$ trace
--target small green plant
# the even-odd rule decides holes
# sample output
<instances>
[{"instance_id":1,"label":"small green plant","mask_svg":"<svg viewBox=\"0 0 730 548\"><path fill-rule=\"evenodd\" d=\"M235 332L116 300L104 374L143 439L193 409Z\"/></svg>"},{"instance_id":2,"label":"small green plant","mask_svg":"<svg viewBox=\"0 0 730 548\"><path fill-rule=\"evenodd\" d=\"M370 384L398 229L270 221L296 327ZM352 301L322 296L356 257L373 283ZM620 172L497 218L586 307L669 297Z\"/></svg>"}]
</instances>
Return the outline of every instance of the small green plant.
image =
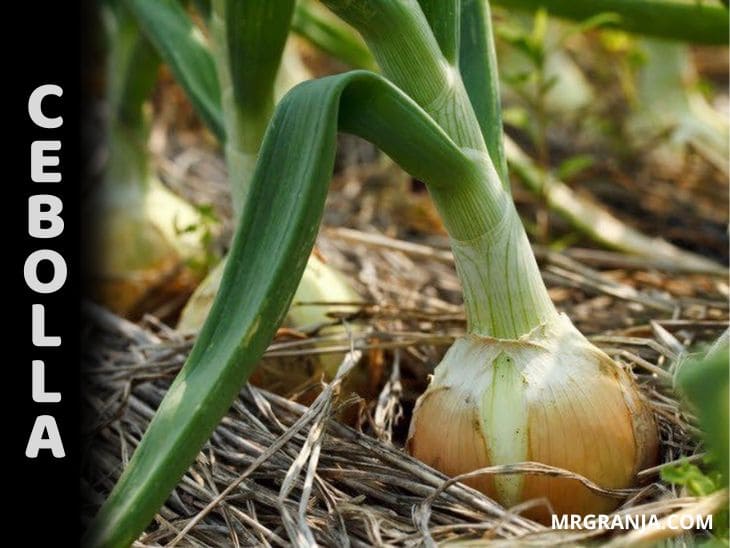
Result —
<instances>
[{"instance_id":1,"label":"small green plant","mask_svg":"<svg viewBox=\"0 0 730 548\"><path fill-rule=\"evenodd\" d=\"M706 496L716 491L722 487L724 482L719 471L704 472L697 466L688 462L684 462L661 469L661 479L674 485L685 487L691 496Z\"/></svg>"},{"instance_id":2,"label":"small green plant","mask_svg":"<svg viewBox=\"0 0 730 548\"><path fill-rule=\"evenodd\" d=\"M549 151L547 140L548 119L547 98L548 94L558 82L560 77L555 74L548 76L546 70L546 61L548 54L546 50L545 37L548 25L548 14L544 9L540 9L535 14L532 28L529 32L517 26L501 26L499 36L525 57L528 63L524 70L505 75L505 80L523 100L531 112L523 117L524 123L523 128L527 130L535 145L540 164L546 169L550 164Z\"/></svg>"},{"instance_id":3,"label":"small green plant","mask_svg":"<svg viewBox=\"0 0 730 548\"><path fill-rule=\"evenodd\" d=\"M201 271L206 271L210 266L218 263L221 258L219 253L216 249L216 239L217 229L220 225L221 221L215 211L214 207L210 204L200 204L195 206L199 216L199 222L176 227L176 234L181 235L189 233L195 233L200 234L200 240L204 255L200 258L195 257L190 259L190 264L191 268Z\"/></svg>"},{"instance_id":4,"label":"small green plant","mask_svg":"<svg viewBox=\"0 0 730 548\"><path fill-rule=\"evenodd\" d=\"M661 469L661 479L666 482L686 489L689 495L697 497L707 496L721 489L726 486L726 482L711 456L704 465L709 471L704 472L696 465L684 462ZM719 542L721 546L728 546L729 532L728 507L725 508L714 514L712 531L708 531L714 541Z\"/></svg>"},{"instance_id":5,"label":"small green plant","mask_svg":"<svg viewBox=\"0 0 730 548\"><path fill-rule=\"evenodd\" d=\"M550 18L547 10L540 8L534 13L531 26L527 27L521 18L513 17L499 26L497 36L507 44L514 53L507 67L515 67L503 69L503 78L513 92L517 94L527 112L517 117L518 127L527 131L536 149L538 160L543 168L549 168L551 162L547 138L550 121L556 117L579 112L594 100L593 92L580 70L565 52L566 42L574 35L611 24L619 19L612 13L601 13L571 26L559 25Z\"/></svg>"},{"instance_id":6,"label":"small green plant","mask_svg":"<svg viewBox=\"0 0 730 548\"><path fill-rule=\"evenodd\" d=\"M730 369L730 358L728 354L728 332L714 345L703 359L692 359L683 363L677 375L678 388L687 401L689 407L696 414L703 433L703 439L709 454L709 460L719 475L721 485L727 488L730 471L730 389L729 385Z\"/></svg>"},{"instance_id":7,"label":"small green plant","mask_svg":"<svg viewBox=\"0 0 730 548\"><path fill-rule=\"evenodd\" d=\"M532 19L513 16L497 27L497 35L506 44L502 78L507 84L507 92L516 96L515 104L505 110L504 117L506 123L526 133L535 148L537 161L533 161L513 140L506 136L506 155L513 173L544 202L546 208L539 211L536 226L528 225L528 230L542 240L548 239L547 208L561 216L577 231L610 248L663 261L679 262L686 267L702 271L719 272L725 268L697 255L680 249L659 238L648 237L619 220L597 204L569 187L570 178L594 164L596 158L580 154L567 158L553 169L547 137L552 120L579 119L581 124L598 122L590 116L589 107L596 101L594 91L578 67L564 51L566 42L579 33L598 29L600 39L614 48L630 49L628 53L618 56L619 72L627 95L631 96L635 88L633 71L627 65L638 63L638 50L627 46L638 41L624 32L609 29L626 27L618 9L602 12L591 4L587 10L582 3L576 13L568 14L562 3L533 2L534 14ZM657 79L643 77L645 92L633 124L635 136L656 137L658 131L671 131L685 143L690 143L721 170L728 169L723 156L727 146L727 130L722 131L723 121L695 94L687 95L683 92L682 71L676 60L677 51L686 51L686 46L678 43L664 45L664 55L655 56L654 71L665 76ZM669 146L660 148L664 166L682 164L680 155L674 138ZM576 21L571 24L558 25L550 20L555 6L558 14ZM651 34L652 27L646 24L640 31ZM581 21L577 12L583 13L587 18ZM568 241L576 235L567 235Z\"/></svg>"},{"instance_id":8,"label":"small green plant","mask_svg":"<svg viewBox=\"0 0 730 548\"><path fill-rule=\"evenodd\" d=\"M599 14L581 23L567 27L549 19L547 10L540 8L535 13L530 27L522 24L525 19L514 17L498 27L498 37L508 45L507 67L502 70L504 80L508 85L508 90L519 98L519 103L508 110L504 118L507 123L527 133L534 146L541 176L534 189L545 206L538 211L536 228L532 230L542 242L548 241L548 207L549 173L552 169L548 133L553 120L580 116L594 100L594 93L581 71L565 51L565 43L571 36L615 21L616 17L611 14ZM591 165L594 159L583 155L578 155L565 160L557 169L558 177L564 180Z\"/></svg>"},{"instance_id":9,"label":"small green plant","mask_svg":"<svg viewBox=\"0 0 730 548\"><path fill-rule=\"evenodd\" d=\"M703 358L695 358L683 362L679 370L677 382L679 390L684 396L688 406L697 416L702 433L702 438L707 454L704 458L702 468L689 462L683 462L661 469L661 478L666 482L685 488L691 496L703 497L722 489L727 489L730 460L730 390L729 386L730 370L730 354L728 354L728 332L726 332L707 353ZM729 537L728 505L715 515L712 537L723 545L727 545Z\"/></svg>"}]
</instances>

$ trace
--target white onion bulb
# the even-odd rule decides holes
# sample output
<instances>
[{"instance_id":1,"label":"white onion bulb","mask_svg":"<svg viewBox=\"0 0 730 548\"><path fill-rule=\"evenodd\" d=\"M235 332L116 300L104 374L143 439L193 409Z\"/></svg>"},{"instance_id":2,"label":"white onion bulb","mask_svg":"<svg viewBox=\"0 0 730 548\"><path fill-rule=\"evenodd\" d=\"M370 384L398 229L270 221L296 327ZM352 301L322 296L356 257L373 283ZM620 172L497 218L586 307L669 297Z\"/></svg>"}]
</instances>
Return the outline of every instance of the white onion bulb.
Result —
<instances>
[{"instance_id":1,"label":"white onion bulb","mask_svg":"<svg viewBox=\"0 0 730 548\"><path fill-rule=\"evenodd\" d=\"M494 465L532 461L566 469L581 475L606 488L627 488L635 483L637 472L655 462L658 445L657 432L653 416L629 374L582 335L564 314L560 314L516 341L468 335L457 340L436 369L429 388L418 400L409 432L408 449L415 457L451 476ZM618 505L618 500L592 492L577 480L539 475L482 475L465 482L509 507L526 500L546 497L557 514L575 513L579 514L609 512ZM549 515L543 507L527 515L545 521Z\"/></svg>"}]
</instances>

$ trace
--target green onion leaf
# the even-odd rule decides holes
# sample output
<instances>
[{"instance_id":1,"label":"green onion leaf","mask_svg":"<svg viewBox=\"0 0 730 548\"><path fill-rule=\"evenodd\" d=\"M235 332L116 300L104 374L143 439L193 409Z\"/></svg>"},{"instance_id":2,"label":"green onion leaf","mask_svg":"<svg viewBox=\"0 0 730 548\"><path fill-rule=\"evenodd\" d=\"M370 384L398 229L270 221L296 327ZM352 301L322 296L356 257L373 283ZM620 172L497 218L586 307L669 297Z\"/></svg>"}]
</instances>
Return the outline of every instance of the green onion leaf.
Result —
<instances>
[{"instance_id":1,"label":"green onion leaf","mask_svg":"<svg viewBox=\"0 0 730 548\"><path fill-rule=\"evenodd\" d=\"M294 0L226 0L224 10L226 24L225 35L228 63L235 100L238 107L249 117L266 116L266 122L273 107L273 87L280 63L294 9Z\"/></svg>"},{"instance_id":2,"label":"green onion leaf","mask_svg":"<svg viewBox=\"0 0 730 548\"><path fill-rule=\"evenodd\" d=\"M221 114L220 101L220 91L214 62L203 36L177 0L159 0L152 2L148 0L126 0L126 4L135 16L145 35L155 47L158 53L171 69L178 83L184 88L194 107L206 124L217 137L222 138L224 134L224 126Z\"/></svg>"},{"instance_id":3,"label":"green onion leaf","mask_svg":"<svg viewBox=\"0 0 730 548\"><path fill-rule=\"evenodd\" d=\"M730 376L728 336L727 330L702 359L693 359L683 363L679 369L677 376L678 387L697 416L707 450L721 478L723 486L728 487L728 473L730 469L729 446L730 420L729 416L730 402L730 390L728 380Z\"/></svg>"},{"instance_id":4,"label":"green onion leaf","mask_svg":"<svg viewBox=\"0 0 730 548\"><path fill-rule=\"evenodd\" d=\"M460 13L460 0L417 0L423 12L444 56L450 64L456 65L458 59L459 53Z\"/></svg>"},{"instance_id":5,"label":"green onion leaf","mask_svg":"<svg viewBox=\"0 0 730 548\"><path fill-rule=\"evenodd\" d=\"M466 91L474 110L491 158L505 188L509 190L509 181L503 141L503 130L498 68L490 18L490 8L487 0L462 0L461 15L461 32L459 66Z\"/></svg>"},{"instance_id":6,"label":"green onion leaf","mask_svg":"<svg viewBox=\"0 0 730 548\"><path fill-rule=\"evenodd\" d=\"M533 11L544 9L551 15L576 21L583 21L602 13L612 13L619 17L619 22L612 26L629 32L673 40L720 45L727 44L730 36L728 12L727 8L705 2L677 0L593 0L587 1L565 0L493 0L496 5Z\"/></svg>"},{"instance_id":7,"label":"green onion leaf","mask_svg":"<svg viewBox=\"0 0 730 548\"><path fill-rule=\"evenodd\" d=\"M166 395L134 455L86 535L85 546L126 547L141 534L199 452L257 364L288 309L315 240L333 168L338 127L371 140L413 175L440 189L468 175L471 163L433 120L408 97L383 78L370 72L357 71L303 83L292 90L278 105L263 144L250 189L250 196L238 225L218 295L188 359Z\"/></svg>"},{"instance_id":8,"label":"green onion leaf","mask_svg":"<svg viewBox=\"0 0 730 548\"><path fill-rule=\"evenodd\" d=\"M292 24L292 30L307 39L324 52L356 68L375 70L377 65L370 51L354 29L345 23L320 4L311 0L302 0L297 3Z\"/></svg>"}]
</instances>

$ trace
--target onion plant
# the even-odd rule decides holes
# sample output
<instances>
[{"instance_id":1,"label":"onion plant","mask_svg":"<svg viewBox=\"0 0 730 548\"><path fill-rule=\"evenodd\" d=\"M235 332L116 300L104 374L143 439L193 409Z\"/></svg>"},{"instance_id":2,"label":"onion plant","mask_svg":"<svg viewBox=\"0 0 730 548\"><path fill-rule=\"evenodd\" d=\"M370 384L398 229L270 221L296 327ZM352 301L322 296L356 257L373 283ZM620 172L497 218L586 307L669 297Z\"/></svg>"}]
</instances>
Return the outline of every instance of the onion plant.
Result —
<instances>
[{"instance_id":1,"label":"onion plant","mask_svg":"<svg viewBox=\"0 0 730 548\"><path fill-rule=\"evenodd\" d=\"M173 29L187 29L190 37L198 32L184 9L174 0L153 3L143 0L128 0L128 5L160 55L168 64L208 127L224 146L227 166L230 175L234 217L238 218L246 202L250 182L263 135L277 100L282 93L309 76L295 52L287 50L287 40L295 2L212 2L205 12L211 44L186 37ZM288 324L299 329L316 328L334 323L329 314L351 312L352 306L321 306L323 302L343 303L359 301L359 297L345 277L313 254L310 258L286 319ZM224 258L201 282L182 311L177 328L187 331L197 331L205 321L220 284L226 260ZM307 379L307 369L295 372L276 363L269 372L282 369L281 374L289 377L288 387L292 388ZM331 378L340 360L338 356L321 355L314 366ZM333 335L342 331L340 326L320 329L321 334Z\"/></svg>"},{"instance_id":2,"label":"onion plant","mask_svg":"<svg viewBox=\"0 0 730 548\"><path fill-rule=\"evenodd\" d=\"M189 357L167 393L133 457L86 534L89 546L128 546L142 532L199 451L251 373L286 314L314 244L334 164L337 131L349 132L373 142L412 175L425 182L449 233L464 296L468 333L453 344L415 410L408 447L414 455L452 475L489 465L534 460L580 473L605 488L632 486L638 471L656 460L657 428L629 373L589 342L552 304L510 194L504 149L491 22L486 0L324 0L324 4L361 33L386 77L361 70L305 82L292 89L277 105L266 131L251 180L243 181L232 171L233 184L247 184L248 189L218 294ZM535 496L546 496L558 512L597 512L609 510L617 502L588 491L581 483L567 478L512 476L491 480L479 477L472 483L507 505ZM243 0L226 0L225 11L242 9Z\"/></svg>"},{"instance_id":3,"label":"onion plant","mask_svg":"<svg viewBox=\"0 0 730 548\"><path fill-rule=\"evenodd\" d=\"M147 150L149 133L148 98L156 81L160 60L155 51L143 36L131 15L119 2L110 1L102 3L102 13L107 39L107 156L104 179L84 206L100 230L92 237L93 255L98 261L93 267L93 286L97 298L121 314L136 314L151 291L180 286L184 288L193 285L205 272L206 253L202 241L206 227L203 218L195 208L169 190L154 176Z\"/></svg>"},{"instance_id":4,"label":"onion plant","mask_svg":"<svg viewBox=\"0 0 730 548\"><path fill-rule=\"evenodd\" d=\"M629 133L637 147L653 143L659 144L652 149L652 154L665 170L677 173L685 167L687 145L691 146L694 150L727 176L729 171L726 153L730 147L728 118L714 110L697 88L697 77L688 48L684 44L662 40L644 39L637 43L644 58L637 80L637 95L633 113L628 125Z\"/></svg>"},{"instance_id":5,"label":"onion plant","mask_svg":"<svg viewBox=\"0 0 730 548\"><path fill-rule=\"evenodd\" d=\"M436 181L425 179L450 235L458 274L463 286L468 335L457 340L436 369L429 390L417 401L407 447L415 456L451 475L468 472L485 466L533 460L575 471L606 487L628 487L639 470L656 459L657 435L651 412L646 408L630 376L606 355L588 342L550 301L528 241L509 194L499 110L495 63L487 7L478 1L462 4L463 13L442 2L414 2L357 4L330 0L325 3L361 31L386 75L419 104L446 133L476 171L474 179L454 177L446 192ZM546 497L558 513L606 512L617 502L591 493L575 480L538 477L507 476L472 480L474 485L510 506L529 498ZM410 51L382 21L397 21L404 29ZM476 54L481 61L480 70L472 72Z\"/></svg>"}]
</instances>

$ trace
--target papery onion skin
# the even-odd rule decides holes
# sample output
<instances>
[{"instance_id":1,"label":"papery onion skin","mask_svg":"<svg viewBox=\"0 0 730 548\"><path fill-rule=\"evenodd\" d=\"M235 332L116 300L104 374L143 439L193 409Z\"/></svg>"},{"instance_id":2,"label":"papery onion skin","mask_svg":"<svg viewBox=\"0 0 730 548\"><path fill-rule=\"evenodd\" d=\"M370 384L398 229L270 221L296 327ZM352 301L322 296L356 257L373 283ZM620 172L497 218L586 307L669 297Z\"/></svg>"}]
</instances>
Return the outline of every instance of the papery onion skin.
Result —
<instances>
[{"instance_id":1,"label":"papery onion skin","mask_svg":"<svg viewBox=\"0 0 730 548\"><path fill-rule=\"evenodd\" d=\"M637 472L656 462L658 446L657 430L651 410L644 402L632 378L608 356L585 339L563 314L517 341L469 335L456 341L436 370L430 386L417 403L408 439L408 450L415 457L450 476L494 465L533 461L565 469L584 476L604 488L627 488L634 485ZM527 500L547 498L556 514L606 513L618 506L621 500L593 492L577 480L540 475L482 475L465 482L508 507ZM550 514L544 504L524 512L529 517L547 523Z\"/></svg>"}]
</instances>

